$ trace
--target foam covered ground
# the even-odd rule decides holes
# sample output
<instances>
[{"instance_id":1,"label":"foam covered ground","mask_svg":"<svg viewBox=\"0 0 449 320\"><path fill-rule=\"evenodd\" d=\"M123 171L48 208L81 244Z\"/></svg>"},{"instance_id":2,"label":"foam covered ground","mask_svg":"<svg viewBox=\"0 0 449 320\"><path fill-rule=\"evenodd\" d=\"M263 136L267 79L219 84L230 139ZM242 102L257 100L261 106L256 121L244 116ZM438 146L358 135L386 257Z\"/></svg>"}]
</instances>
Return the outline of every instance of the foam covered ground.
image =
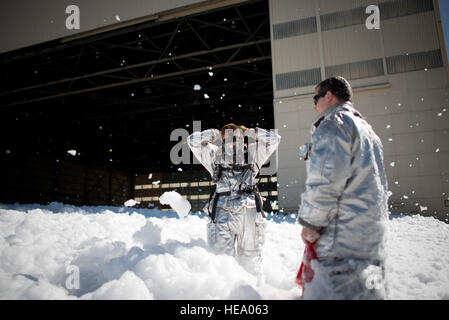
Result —
<instances>
[{"instance_id":1,"label":"foam covered ground","mask_svg":"<svg viewBox=\"0 0 449 320\"><path fill-rule=\"evenodd\" d=\"M301 226L295 223L295 217L269 215L262 269L264 281L259 281L245 270L230 256L213 254L208 248L206 241L206 230L207 218L199 213L189 214L185 219L179 219L175 213L155 210L118 207L79 207L57 203L46 205L0 205L0 299L9 299L295 299L299 298L300 291L294 282L304 247L300 238ZM399 216L390 219L387 246L388 260L387 277L391 299L449 299L449 225L430 217L417 216ZM79 270L79 289L74 279Z\"/></svg>"}]
</instances>

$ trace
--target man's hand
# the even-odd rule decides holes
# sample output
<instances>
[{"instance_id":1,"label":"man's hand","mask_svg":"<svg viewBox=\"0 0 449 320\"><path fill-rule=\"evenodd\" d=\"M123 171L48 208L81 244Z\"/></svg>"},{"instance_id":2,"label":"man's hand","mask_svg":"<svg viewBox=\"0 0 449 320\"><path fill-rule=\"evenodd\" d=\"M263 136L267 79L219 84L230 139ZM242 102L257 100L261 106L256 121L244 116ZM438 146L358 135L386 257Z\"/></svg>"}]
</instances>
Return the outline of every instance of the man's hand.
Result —
<instances>
[{"instance_id":1,"label":"man's hand","mask_svg":"<svg viewBox=\"0 0 449 320\"><path fill-rule=\"evenodd\" d=\"M311 229L306 228L304 226L301 235L302 239L304 242L304 243L308 242L309 243L313 243L317 241L320 237L320 235L318 232Z\"/></svg>"}]
</instances>

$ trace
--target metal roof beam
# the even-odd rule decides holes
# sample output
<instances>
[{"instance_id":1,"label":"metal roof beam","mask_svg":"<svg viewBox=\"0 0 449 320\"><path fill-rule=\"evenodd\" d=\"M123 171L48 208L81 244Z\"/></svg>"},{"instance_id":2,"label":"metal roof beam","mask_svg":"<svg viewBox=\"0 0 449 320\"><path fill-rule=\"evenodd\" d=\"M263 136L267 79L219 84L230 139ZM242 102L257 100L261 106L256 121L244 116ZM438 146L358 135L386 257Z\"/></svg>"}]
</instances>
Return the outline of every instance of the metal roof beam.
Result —
<instances>
[{"instance_id":1,"label":"metal roof beam","mask_svg":"<svg viewBox=\"0 0 449 320\"><path fill-rule=\"evenodd\" d=\"M271 55L267 55L269 56L258 57L246 59L209 66L205 66L192 69L175 72L159 75L152 77L145 77L122 82L99 86L91 88L82 89L39 98L22 101L1 105L0 107L8 107L27 104L35 102L44 101L57 98L74 95L82 93L95 91L109 89L141 83L147 82L159 79L174 77L179 76L185 74L195 73L207 70L210 67L217 69L221 69L227 67L242 64L257 62L271 59Z\"/></svg>"},{"instance_id":2,"label":"metal roof beam","mask_svg":"<svg viewBox=\"0 0 449 320\"><path fill-rule=\"evenodd\" d=\"M195 52L172 57L149 61L145 62L122 67L114 68L110 69L79 76L58 80L36 85L21 88L2 92L0 92L0 96L34 89L52 85L59 84L76 80L80 80L112 73L125 71L127 69L133 69L155 64L162 63L198 56L205 55L214 52L224 51L242 47L249 46L257 44L270 42L270 38L261 40L220 47L209 50L203 50ZM63 67L67 70L67 68L55 61L55 63ZM92 81L88 80L93 84L95 84Z\"/></svg>"}]
</instances>

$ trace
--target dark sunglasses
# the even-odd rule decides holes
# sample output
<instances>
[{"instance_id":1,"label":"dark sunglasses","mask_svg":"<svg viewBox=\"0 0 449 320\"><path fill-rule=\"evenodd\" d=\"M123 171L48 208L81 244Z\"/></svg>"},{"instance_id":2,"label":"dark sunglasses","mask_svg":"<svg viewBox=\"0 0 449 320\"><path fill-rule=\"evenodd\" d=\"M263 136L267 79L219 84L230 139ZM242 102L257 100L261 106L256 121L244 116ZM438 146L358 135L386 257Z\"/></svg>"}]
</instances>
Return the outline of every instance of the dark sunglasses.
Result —
<instances>
[{"instance_id":1,"label":"dark sunglasses","mask_svg":"<svg viewBox=\"0 0 449 320\"><path fill-rule=\"evenodd\" d=\"M318 101L320 98L325 96L327 94L325 93L321 93L316 95L313 97L313 99L315 106L318 102Z\"/></svg>"}]
</instances>

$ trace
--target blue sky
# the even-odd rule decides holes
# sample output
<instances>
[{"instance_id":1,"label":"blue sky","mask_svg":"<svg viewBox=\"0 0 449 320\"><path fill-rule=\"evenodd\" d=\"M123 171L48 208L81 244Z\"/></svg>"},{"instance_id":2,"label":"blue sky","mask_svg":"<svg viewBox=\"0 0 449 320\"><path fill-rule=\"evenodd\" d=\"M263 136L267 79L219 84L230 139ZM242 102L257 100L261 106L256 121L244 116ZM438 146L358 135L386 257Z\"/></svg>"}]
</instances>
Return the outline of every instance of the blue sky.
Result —
<instances>
[{"instance_id":1,"label":"blue sky","mask_svg":"<svg viewBox=\"0 0 449 320\"><path fill-rule=\"evenodd\" d=\"M440 12L444 33L447 51L449 51L449 0L439 0Z\"/></svg>"}]
</instances>

